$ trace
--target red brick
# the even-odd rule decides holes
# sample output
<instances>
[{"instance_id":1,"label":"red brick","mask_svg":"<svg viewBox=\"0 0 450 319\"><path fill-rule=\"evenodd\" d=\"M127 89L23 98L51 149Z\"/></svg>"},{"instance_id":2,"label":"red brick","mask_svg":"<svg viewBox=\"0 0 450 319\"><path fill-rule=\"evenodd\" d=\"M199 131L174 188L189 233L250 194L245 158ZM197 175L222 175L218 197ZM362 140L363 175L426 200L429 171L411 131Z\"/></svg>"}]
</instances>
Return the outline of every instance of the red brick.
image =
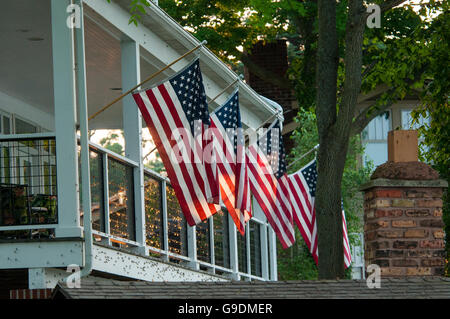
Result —
<instances>
[{"instance_id":1,"label":"red brick","mask_svg":"<svg viewBox=\"0 0 450 319\"><path fill-rule=\"evenodd\" d=\"M432 207L439 208L443 206L443 204L442 199L424 199L420 200L416 200L416 207Z\"/></svg>"},{"instance_id":2,"label":"red brick","mask_svg":"<svg viewBox=\"0 0 450 319\"><path fill-rule=\"evenodd\" d=\"M390 257L390 255L389 250L376 250L374 256L376 258L385 258Z\"/></svg>"},{"instance_id":3,"label":"red brick","mask_svg":"<svg viewBox=\"0 0 450 319\"><path fill-rule=\"evenodd\" d=\"M424 197L431 198L442 198L443 192L442 188L425 188L422 190L424 194Z\"/></svg>"},{"instance_id":4,"label":"red brick","mask_svg":"<svg viewBox=\"0 0 450 319\"><path fill-rule=\"evenodd\" d=\"M420 222L420 226L425 227L438 228L443 228L444 226L444 221L443 223L442 219L427 219L425 220L421 220Z\"/></svg>"},{"instance_id":5,"label":"red brick","mask_svg":"<svg viewBox=\"0 0 450 319\"><path fill-rule=\"evenodd\" d=\"M422 248L441 249L445 247L444 240L440 239L435 239L437 240L426 240L420 241L419 246L421 248Z\"/></svg>"},{"instance_id":6,"label":"red brick","mask_svg":"<svg viewBox=\"0 0 450 319\"><path fill-rule=\"evenodd\" d=\"M407 238L423 238L427 237L428 233L429 232L423 229L411 229L406 231L405 230L404 237Z\"/></svg>"},{"instance_id":7,"label":"red brick","mask_svg":"<svg viewBox=\"0 0 450 319\"><path fill-rule=\"evenodd\" d=\"M424 217L429 215L429 210L427 209L416 209L412 210L406 210L405 215L409 217Z\"/></svg>"},{"instance_id":8,"label":"red brick","mask_svg":"<svg viewBox=\"0 0 450 319\"><path fill-rule=\"evenodd\" d=\"M433 232L433 237L437 239L443 239L445 236L445 234L443 230L438 230Z\"/></svg>"},{"instance_id":9,"label":"red brick","mask_svg":"<svg viewBox=\"0 0 450 319\"><path fill-rule=\"evenodd\" d=\"M416 226L416 222L413 220L393 220L392 223L392 227L402 227L400 228L414 227Z\"/></svg>"},{"instance_id":10,"label":"red brick","mask_svg":"<svg viewBox=\"0 0 450 319\"><path fill-rule=\"evenodd\" d=\"M384 217L399 217L403 215L403 211L400 209L395 209L393 210L376 210L375 213L375 217L379 217L377 218Z\"/></svg>"},{"instance_id":11,"label":"red brick","mask_svg":"<svg viewBox=\"0 0 450 319\"><path fill-rule=\"evenodd\" d=\"M418 257L422 258L424 257L428 258L433 257L433 255L432 250L422 250L417 249L413 250L409 250L405 252L407 257Z\"/></svg>"},{"instance_id":12,"label":"red brick","mask_svg":"<svg viewBox=\"0 0 450 319\"><path fill-rule=\"evenodd\" d=\"M392 207L414 207L414 200L408 199L393 199L392 202Z\"/></svg>"},{"instance_id":13,"label":"red brick","mask_svg":"<svg viewBox=\"0 0 450 319\"><path fill-rule=\"evenodd\" d=\"M381 231L377 231L377 237L386 238L398 238L403 236L403 232L402 231L392 230L383 230Z\"/></svg>"},{"instance_id":14,"label":"red brick","mask_svg":"<svg viewBox=\"0 0 450 319\"><path fill-rule=\"evenodd\" d=\"M365 215L365 218L370 219L375 217L374 212L374 211L375 210L371 209L367 211Z\"/></svg>"},{"instance_id":15,"label":"red brick","mask_svg":"<svg viewBox=\"0 0 450 319\"><path fill-rule=\"evenodd\" d=\"M381 208L390 207L391 205L391 201L386 199L377 199L371 203L369 207L370 208Z\"/></svg>"},{"instance_id":16,"label":"red brick","mask_svg":"<svg viewBox=\"0 0 450 319\"><path fill-rule=\"evenodd\" d=\"M415 267L413 268L407 268L406 271L406 275L411 276L419 276L428 275L432 275L432 273L431 268L425 267Z\"/></svg>"},{"instance_id":17,"label":"red brick","mask_svg":"<svg viewBox=\"0 0 450 319\"><path fill-rule=\"evenodd\" d=\"M388 267L390 266L389 259L376 259L372 261L372 263L377 265L381 267Z\"/></svg>"},{"instance_id":18,"label":"red brick","mask_svg":"<svg viewBox=\"0 0 450 319\"><path fill-rule=\"evenodd\" d=\"M393 248L398 249L413 249L418 247L418 242L416 241L394 241L393 244Z\"/></svg>"},{"instance_id":19,"label":"red brick","mask_svg":"<svg viewBox=\"0 0 450 319\"><path fill-rule=\"evenodd\" d=\"M405 251L403 250L390 250L389 253L389 257L394 258L400 258L405 256Z\"/></svg>"},{"instance_id":20,"label":"red brick","mask_svg":"<svg viewBox=\"0 0 450 319\"><path fill-rule=\"evenodd\" d=\"M381 228L385 228L389 226L389 222L388 221L384 221L380 220L382 221L370 222L365 223L364 228L365 231L369 231L374 230Z\"/></svg>"},{"instance_id":21,"label":"red brick","mask_svg":"<svg viewBox=\"0 0 450 319\"><path fill-rule=\"evenodd\" d=\"M424 193L421 189L420 191L413 189L414 190L409 190L405 191L405 193L406 197L411 198L423 198L425 195L425 191Z\"/></svg>"},{"instance_id":22,"label":"red brick","mask_svg":"<svg viewBox=\"0 0 450 319\"><path fill-rule=\"evenodd\" d=\"M445 264L444 259L442 258L426 258L421 261L421 265L427 267L431 267L444 266Z\"/></svg>"},{"instance_id":23,"label":"red brick","mask_svg":"<svg viewBox=\"0 0 450 319\"><path fill-rule=\"evenodd\" d=\"M393 276L397 276L395 277L401 276L405 274L405 270L404 268L388 267L381 267L381 275L382 277L387 276L385 277Z\"/></svg>"},{"instance_id":24,"label":"red brick","mask_svg":"<svg viewBox=\"0 0 450 319\"><path fill-rule=\"evenodd\" d=\"M443 212L441 208L437 209L434 209L433 214L433 216L437 217L441 217L443 216Z\"/></svg>"},{"instance_id":25,"label":"red brick","mask_svg":"<svg viewBox=\"0 0 450 319\"><path fill-rule=\"evenodd\" d=\"M403 194L403 193L401 190L397 189L384 189L380 190L376 190L375 193L375 197L380 198L401 198Z\"/></svg>"},{"instance_id":26,"label":"red brick","mask_svg":"<svg viewBox=\"0 0 450 319\"><path fill-rule=\"evenodd\" d=\"M366 247L373 249L383 249L390 248L390 242L388 241L373 241L371 242L366 239L365 240Z\"/></svg>"},{"instance_id":27,"label":"red brick","mask_svg":"<svg viewBox=\"0 0 450 319\"><path fill-rule=\"evenodd\" d=\"M393 259L392 262L392 266L397 267L405 267L418 266L418 264L417 260L413 259L409 259L403 258L405 259Z\"/></svg>"},{"instance_id":28,"label":"red brick","mask_svg":"<svg viewBox=\"0 0 450 319\"><path fill-rule=\"evenodd\" d=\"M377 235L375 231L366 231L365 234L365 240L368 241L372 241L377 239Z\"/></svg>"}]
</instances>

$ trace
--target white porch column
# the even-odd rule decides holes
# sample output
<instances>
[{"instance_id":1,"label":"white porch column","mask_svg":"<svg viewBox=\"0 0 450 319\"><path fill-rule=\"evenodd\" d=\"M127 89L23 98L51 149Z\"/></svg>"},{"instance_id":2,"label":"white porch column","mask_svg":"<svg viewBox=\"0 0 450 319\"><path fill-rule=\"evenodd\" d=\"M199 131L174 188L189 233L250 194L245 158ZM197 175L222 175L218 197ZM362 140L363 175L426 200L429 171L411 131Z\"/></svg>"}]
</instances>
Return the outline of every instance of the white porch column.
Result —
<instances>
[{"instance_id":1,"label":"white porch column","mask_svg":"<svg viewBox=\"0 0 450 319\"><path fill-rule=\"evenodd\" d=\"M80 226L78 192L78 177L76 127L75 79L74 64L74 44L73 29L68 27L66 21L69 14L66 10L71 3L71 0L51 0L52 45L55 121L57 168L58 210L58 225L56 232L56 237L81 237L82 229Z\"/></svg>"},{"instance_id":2,"label":"white porch column","mask_svg":"<svg viewBox=\"0 0 450 319\"><path fill-rule=\"evenodd\" d=\"M262 277L267 280L271 279L270 278L269 275L269 265L270 259L269 261L268 240L268 227L271 227L264 224L260 227L261 248L262 273Z\"/></svg>"},{"instance_id":3,"label":"white porch column","mask_svg":"<svg viewBox=\"0 0 450 319\"><path fill-rule=\"evenodd\" d=\"M196 231L196 226L192 226L192 227L188 225L187 228L187 238L188 252L188 256L191 260L188 264L190 268L197 270L199 270L199 265L197 261L197 252Z\"/></svg>"},{"instance_id":4,"label":"white porch column","mask_svg":"<svg viewBox=\"0 0 450 319\"><path fill-rule=\"evenodd\" d=\"M270 280L276 281L278 280L277 273L277 256L276 235L273 229L269 225L269 253L270 271L269 276Z\"/></svg>"},{"instance_id":5,"label":"white porch column","mask_svg":"<svg viewBox=\"0 0 450 319\"><path fill-rule=\"evenodd\" d=\"M238 273L239 270L238 265L238 260L237 239L237 230L235 226L234 227L234 222L230 214L226 214L228 215L229 234L230 254L230 267L233 273L231 274L232 279L236 280L240 280L240 276Z\"/></svg>"},{"instance_id":6,"label":"white porch column","mask_svg":"<svg viewBox=\"0 0 450 319\"><path fill-rule=\"evenodd\" d=\"M142 245L138 252L145 253L146 234L145 227L145 213L144 190L144 181L142 157L142 117L138 108L131 94L129 94L123 100L123 126L125 142L125 156L138 163L140 167L134 168L134 198L136 242ZM121 55L122 91L124 92L130 89L140 82L140 61L139 46L134 40L126 40L121 42Z\"/></svg>"}]
</instances>

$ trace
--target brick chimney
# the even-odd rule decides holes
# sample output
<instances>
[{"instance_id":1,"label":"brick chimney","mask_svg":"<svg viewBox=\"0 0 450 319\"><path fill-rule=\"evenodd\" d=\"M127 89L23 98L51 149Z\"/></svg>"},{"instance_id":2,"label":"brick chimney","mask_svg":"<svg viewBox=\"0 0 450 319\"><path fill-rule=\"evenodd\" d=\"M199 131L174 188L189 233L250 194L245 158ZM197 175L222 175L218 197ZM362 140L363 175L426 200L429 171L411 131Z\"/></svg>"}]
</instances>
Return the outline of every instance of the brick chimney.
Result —
<instances>
[{"instance_id":1,"label":"brick chimney","mask_svg":"<svg viewBox=\"0 0 450 319\"><path fill-rule=\"evenodd\" d=\"M388 135L388 162L378 167L371 177L371 181L362 187L364 193L364 220L365 260L366 266L370 264L376 264L380 266L382 276L400 277L411 276L444 275L445 261L444 226L442 218L442 199L443 191L448 185L446 181L439 179L438 173L426 164L417 161L417 131L406 131L391 131Z\"/></svg>"},{"instance_id":2,"label":"brick chimney","mask_svg":"<svg viewBox=\"0 0 450 319\"><path fill-rule=\"evenodd\" d=\"M244 69L246 82L259 94L276 102L281 105L285 113L284 116L285 120L283 124L283 128L289 128L290 124L294 124L293 118L296 116L298 106L293 89L281 88L251 72L250 68L246 67ZM286 73L289 66L288 62L287 47L286 41L281 39L276 41L268 43L261 41L255 44L248 56L251 61L258 66L278 76L287 78ZM287 152L291 149L293 141L287 137L291 134L286 134L283 141Z\"/></svg>"}]
</instances>

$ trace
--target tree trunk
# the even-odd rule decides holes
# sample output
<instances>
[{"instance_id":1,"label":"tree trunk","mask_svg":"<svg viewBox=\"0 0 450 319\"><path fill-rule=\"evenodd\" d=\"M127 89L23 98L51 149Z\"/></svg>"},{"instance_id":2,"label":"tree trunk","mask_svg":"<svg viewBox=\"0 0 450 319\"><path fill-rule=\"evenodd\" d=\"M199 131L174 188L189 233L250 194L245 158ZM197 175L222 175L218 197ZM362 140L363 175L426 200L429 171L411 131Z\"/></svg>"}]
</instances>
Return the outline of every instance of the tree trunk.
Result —
<instances>
[{"instance_id":1,"label":"tree trunk","mask_svg":"<svg viewBox=\"0 0 450 319\"><path fill-rule=\"evenodd\" d=\"M335 279L344 277L344 266L341 183L345 164L353 118L355 114L357 98L361 85L362 41L365 24L362 0L349 0L345 42L345 80L339 106L339 114L337 110L337 90L338 44L336 26L336 2L328 0L319 0L318 5L319 31L317 55L317 99L316 112L320 146L318 154L318 176L316 196L316 214L319 260L319 279Z\"/></svg>"},{"instance_id":2,"label":"tree trunk","mask_svg":"<svg viewBox=\"0 0 450 319\"><path fill-rule=\"evenodd\" d=\"M329 279L344 278L344 273L343 232L342 224L341 191L341 184L347 151L348 146L348 142L338 140L344 139L341 136L325 137L320 140L320 148L318 154L318 176L316 197L315 201L319 258L319 279Z\"/></svg>"}]
</instances>

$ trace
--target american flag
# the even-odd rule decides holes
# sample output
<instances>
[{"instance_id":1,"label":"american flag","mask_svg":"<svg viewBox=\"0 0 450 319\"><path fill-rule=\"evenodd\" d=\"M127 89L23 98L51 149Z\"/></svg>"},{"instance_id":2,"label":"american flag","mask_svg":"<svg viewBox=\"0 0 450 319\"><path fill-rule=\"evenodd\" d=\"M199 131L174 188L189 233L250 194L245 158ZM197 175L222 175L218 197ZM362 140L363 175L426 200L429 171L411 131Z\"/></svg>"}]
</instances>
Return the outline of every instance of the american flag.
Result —
<instances>
[{"instance_id":1,"label":"american flag","mask_svg":"<svg viewBox=\"0 0 450 319\"><path fill-rule=\"evenodd\" d=\"M211 126L215 139L215 156L217 163L217 171L221 197L237 228L243 236L245 229L245 224L251 217L251 206L245 152L245 147L239 105L239 98L238 89L230 95L228 100L211 114Z\"/></svg>"},{"instance_id":2,"label":"american flag","mask_svg":"<svg viewBox=\"0 0 450 319\"><path fill-rule=\"evenodd\" d=\"M299 229L302 236L317 265L318 263L318 249L317 230L315 206L315 198L317 179L317 167L316 160L313 160L298 171L296 173L289 175L289 187L291 192L291 196L293 208L293 218ZM342 206L343 237L344 249L344 257L345 267L348 268L351 263L351 256L344 210Z\"/></svg>"},{"instance_id":3,"label":"american flag","mask_svg":"<svg viewBox=\"0 0 450 319\"><path fill-rule=\"evenodd\" d=\"M215 175L215 168L213 164L203 159L203 152L212 141L204 141L205 132L210 124L210 119L198 58L168 80L153 88L135 93L133 95L152 136L184 215L189 225L193 226L208 218L220 210L220 206L211 203L211 199L219 200L219 190Z\"/></svg>"},{"instance_id":4,"label":"american flag","mask_svg":"<svg viewBox=\"0 0 450 319\"><path fill-rule=\"evenodd\" d=\"M290 247L295 241L295 235L293 226L292 209L288 184L288 178L286 172L286 163L284 147L282 141L280 120L276 120L269 128L266 133L255 142L251 141L247 151L248 159L248 167L251 191L267 218L284 248Z\"/></svg>"}]
</instances>

